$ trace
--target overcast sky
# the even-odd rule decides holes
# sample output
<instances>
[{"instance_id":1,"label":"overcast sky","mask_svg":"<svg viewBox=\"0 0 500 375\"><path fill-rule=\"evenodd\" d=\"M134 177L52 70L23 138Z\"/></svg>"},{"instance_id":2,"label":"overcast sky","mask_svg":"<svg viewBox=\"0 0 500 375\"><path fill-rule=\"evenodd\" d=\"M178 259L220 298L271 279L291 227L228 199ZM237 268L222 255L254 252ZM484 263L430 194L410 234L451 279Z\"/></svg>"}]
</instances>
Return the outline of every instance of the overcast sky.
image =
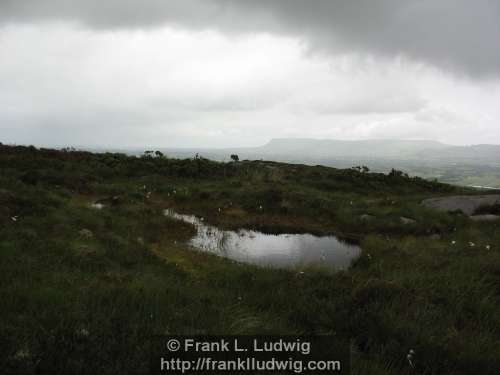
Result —
<instances>
[{"instance_id":1,"label":"overcast sky","mask_svg":"<svg viewBox=\"0 0 500 375\"><path fill-rule=\"evenodd\" d=\"M0 0L0 142L51 146L220 147L261 145L274 137L300 137L350 139L388 138L395 139L431 139L453 144L500 143L500 0L356 0L105 0Z\"/></svg>"}]
</instances>

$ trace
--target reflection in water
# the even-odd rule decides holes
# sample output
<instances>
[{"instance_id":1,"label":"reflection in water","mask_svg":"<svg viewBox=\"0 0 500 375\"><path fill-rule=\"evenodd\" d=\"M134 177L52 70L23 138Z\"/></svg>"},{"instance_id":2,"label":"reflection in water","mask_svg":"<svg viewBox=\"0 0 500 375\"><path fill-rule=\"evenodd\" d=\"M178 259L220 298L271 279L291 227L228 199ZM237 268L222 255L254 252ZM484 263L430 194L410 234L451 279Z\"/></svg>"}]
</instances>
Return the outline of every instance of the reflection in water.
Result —
<instances>
[{"instance_id":1,"label":"reflection in water","mask_svg":"<svg viewBox=\"0 0 500 375\"><path fill-rule=\"evenodd\" d=\"M316 236L309 234L288 234L272 235L250 230L227 231L205 224L199 219L192 215L182 215L170 210L165 210L166 216L193 224L197 230L197 235L189 241L189 245L199 250L209 252L238 261L260 265L284 268L293 268L306 265L317 265L333 269L346 269L355 258L360 254L361 250L358 246L352 245L339 240L334 236Z\"/></svg>"}]
</instances>

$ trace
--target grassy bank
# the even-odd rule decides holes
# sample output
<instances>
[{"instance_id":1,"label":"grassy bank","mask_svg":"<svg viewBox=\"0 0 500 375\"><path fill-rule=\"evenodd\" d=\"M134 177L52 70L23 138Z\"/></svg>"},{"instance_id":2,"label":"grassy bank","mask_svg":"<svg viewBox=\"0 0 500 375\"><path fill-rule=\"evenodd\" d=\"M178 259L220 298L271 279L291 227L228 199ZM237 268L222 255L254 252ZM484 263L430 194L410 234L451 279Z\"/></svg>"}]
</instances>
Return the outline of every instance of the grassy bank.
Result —
<instances>
[{"instance_id":1,"label":"grassy bank","mask_svg":"<svg viewBox=\"0 0 500 375\"><path fill-rule=\"evenodd\" d=\"M0 358L3 373L83 373L96 374L139 373L147 371L149 355L146 337L151 334L239 334L262 333L333 334L352 340L354 374L498 374L500 370L500 234L497 222L471 222L462 215L433 212L419 205L422 199L436 196L471 192L447 185L407 177L395 171L387 175L348 170L262 162L215 163L202 158L179 160L149 156L138 158L117 154L97 154L0 146ZM167 207L204 217L206 221L224 228L252 228L272 233L291 232L334 233L358 239L364 252L350 270L334 274L318 270L281 270L257 268L188 249L183 243L195 233L191 226L162 216L162 210ZM411 348L416 351L413 369L405 356ZM105 206L101 209L92 208L90 204L100 200Z\"/></svg>"}]
</instances>

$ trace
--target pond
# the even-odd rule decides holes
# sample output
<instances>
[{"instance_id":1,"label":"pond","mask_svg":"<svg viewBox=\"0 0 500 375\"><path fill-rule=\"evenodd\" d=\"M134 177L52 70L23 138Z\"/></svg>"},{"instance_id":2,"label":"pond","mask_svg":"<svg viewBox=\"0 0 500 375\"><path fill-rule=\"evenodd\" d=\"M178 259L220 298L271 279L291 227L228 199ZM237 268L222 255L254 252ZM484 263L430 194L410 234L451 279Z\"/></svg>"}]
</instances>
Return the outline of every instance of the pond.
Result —
<instances>
[{"instance_id":1,"label":"pond","mask_svg":"<svg viewBox=\"0 0 500 375\"><path fill-rule=\"evenodd\" d=\"M193 224L197 228L197 233L187 244L195 249L208 252L237 261L263 266L283 268L300 268L306 266L316 266L333 270L339 270L348 268L353 260L359 256L361 252L360 247L346 242L334 236L317 236L310 234L267 234L252 230L239 230L235 231L225 230L206 224L200 219L192 215L179 214L171 210L164 210L166 216Z\"/></svg>"}]
</instances>

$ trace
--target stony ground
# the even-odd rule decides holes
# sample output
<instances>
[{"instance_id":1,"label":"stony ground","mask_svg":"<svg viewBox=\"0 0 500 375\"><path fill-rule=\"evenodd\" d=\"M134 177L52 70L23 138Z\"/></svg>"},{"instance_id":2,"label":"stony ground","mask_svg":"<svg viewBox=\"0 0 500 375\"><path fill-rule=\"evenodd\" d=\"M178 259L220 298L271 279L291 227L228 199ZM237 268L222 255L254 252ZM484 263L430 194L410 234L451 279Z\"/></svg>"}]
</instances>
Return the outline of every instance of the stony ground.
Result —
<instances>
[{"instance_id":1,"label":"stony ground","mask_svg":"<svg viewBox=\"0 0 500 375\"><path fill-rule=\"evenodd\" d=\"M492 194L490 195L464 195L443 197L426 199L422 203L424 206L446 212L460 211L467 215L472 216L481 206L492 206L496 204L500 204L500 194Z\"/></svg>"}]
</instances>

